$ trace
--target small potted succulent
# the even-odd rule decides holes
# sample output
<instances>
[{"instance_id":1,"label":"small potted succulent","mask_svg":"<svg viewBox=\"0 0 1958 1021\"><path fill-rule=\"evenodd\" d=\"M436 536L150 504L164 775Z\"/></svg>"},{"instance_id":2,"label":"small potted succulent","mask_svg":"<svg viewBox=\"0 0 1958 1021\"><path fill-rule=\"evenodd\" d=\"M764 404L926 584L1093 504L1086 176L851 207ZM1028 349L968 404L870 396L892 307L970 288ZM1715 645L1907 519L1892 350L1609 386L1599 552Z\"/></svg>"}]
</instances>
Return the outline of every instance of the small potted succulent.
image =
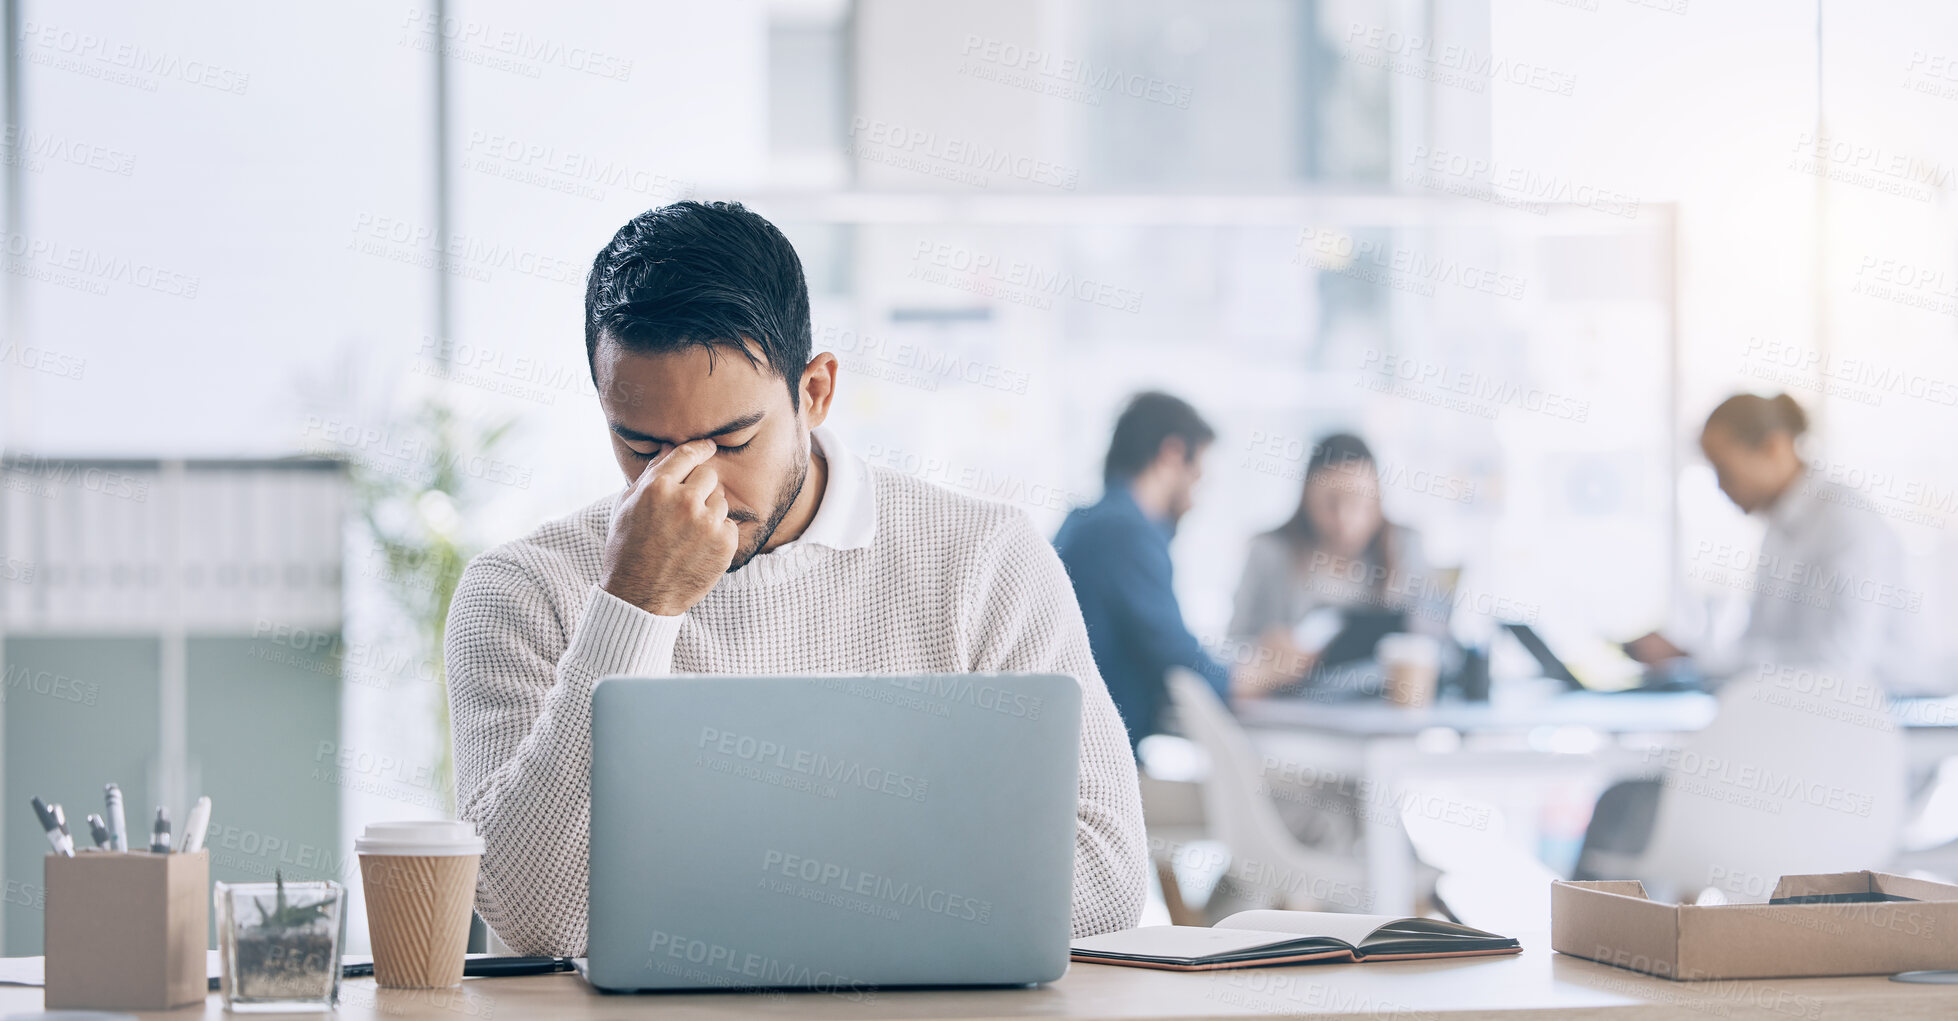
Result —
<instances>
[{"instance_id":1,"label":"small potted succulent","mask_svg":"<svg viewBox=\"0 0 1958 1021\"><path fill-rule=\"evenodd\" d=\"M338 1001L345 919L345 888L331 881L284 883L282 874L275 872L275 883L215 884L214 898L218 917L223 992L228 1011L279 1011L332 1010Z\"/></svg>"}]
</instances>

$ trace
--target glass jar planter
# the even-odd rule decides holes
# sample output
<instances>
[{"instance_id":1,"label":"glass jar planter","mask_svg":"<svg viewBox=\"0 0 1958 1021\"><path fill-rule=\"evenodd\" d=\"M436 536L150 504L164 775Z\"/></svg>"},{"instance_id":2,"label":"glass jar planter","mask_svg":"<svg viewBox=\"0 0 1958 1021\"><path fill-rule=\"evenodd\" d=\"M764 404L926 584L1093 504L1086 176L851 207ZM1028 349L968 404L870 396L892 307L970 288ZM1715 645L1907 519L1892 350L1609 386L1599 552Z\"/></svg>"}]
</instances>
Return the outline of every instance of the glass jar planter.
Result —
<instances>
[{"instance_id":1,"label":"glass jar planter","mask_svg":"<svg viewBox=\"0 0 1958 1021\"><path fill-rule=\"evenodd\" d=\"M331 1011L337 1006L341 974L341 951L344 943L346 890L341 884L330 881L284 883L281 876L276 883L215 883L214 892L222 977L221 986L227 1010L242 1012Z\"/></svg>"}]
</instances>

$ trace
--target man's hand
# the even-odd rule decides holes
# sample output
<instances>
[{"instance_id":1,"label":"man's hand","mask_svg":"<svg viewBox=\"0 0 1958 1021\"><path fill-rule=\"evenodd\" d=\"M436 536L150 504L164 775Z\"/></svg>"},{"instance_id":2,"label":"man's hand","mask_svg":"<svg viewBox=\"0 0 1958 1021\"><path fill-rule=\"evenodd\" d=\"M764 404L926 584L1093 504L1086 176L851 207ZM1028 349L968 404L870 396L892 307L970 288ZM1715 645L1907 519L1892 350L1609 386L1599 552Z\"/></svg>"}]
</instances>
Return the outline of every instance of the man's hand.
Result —
<instances>
[{"instance_id":1,"label":"man's hand","mask_svg":"<svg viewBox=\"0 0 1958 1021\"><path fill-rule=\"evenodd\" d=\"M657 615L677 616L704 598L726 571L738 547L738 525L728 518L728 506L715 469L707 463L718 447L712 439L701 439L677 446L645 468L620 501L613 518L604 554L601 587L613 595Z\"/></svg>"},{"instance_id":2,"label":"man's hand","mask_svg":"<svg viewBox=\"0 0 1958 1021\"><path fill-rule=\"evenodd\" d=\"M1684 651L1660 634L1653 632L1626 643L1621 647L1631 658L1642 664L1651 665L1687 655Z\"/></svg>"}]
</instances>

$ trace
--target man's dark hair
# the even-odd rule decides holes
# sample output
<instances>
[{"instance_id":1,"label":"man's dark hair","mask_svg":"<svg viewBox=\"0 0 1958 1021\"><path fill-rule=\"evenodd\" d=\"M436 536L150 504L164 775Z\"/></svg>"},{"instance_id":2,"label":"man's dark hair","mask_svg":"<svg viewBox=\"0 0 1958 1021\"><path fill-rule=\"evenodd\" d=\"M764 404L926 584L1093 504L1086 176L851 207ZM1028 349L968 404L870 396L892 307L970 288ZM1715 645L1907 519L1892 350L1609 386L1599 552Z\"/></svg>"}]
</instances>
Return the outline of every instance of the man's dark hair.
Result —
<instances>
[{"instance_id":1,"label":"man's dark hair","mask_svg":"<svg viewBox=\"0 0 1958 1021\"><path fill-rule=\"evenodd\" d=\"M1141 473L1158 455L1165 440L1173 436L1182 439L1186 459L1195 459L1199 448L1215 439L1215 432L1187 402L1166 393L1152 391L1141 393L1132 398L1117 420L1105 463L1104 476L1105 480L1126 481Z\"/></svg>"},{"instance_id":2,"label":"man's dark hair","mask_svg":"<svg viewBox=\"0 0 1958 1021\"><path fill-rule=\"evenodd\" d=\"M600 339L608 337L634 353L666 353L692 346L707 347L711 358L715 348L734 348L758 368L765 366L785 379L795 406L800 375L811 357L812 339L809 299L801 263L791 244L773 224L736 202L681 201L644 212L626 223L597 255L588 280L585 304L585 343L595 382L595 352ZM760 347L759 359L744 343L746 339Z\"/></svg>"}]
</instances>

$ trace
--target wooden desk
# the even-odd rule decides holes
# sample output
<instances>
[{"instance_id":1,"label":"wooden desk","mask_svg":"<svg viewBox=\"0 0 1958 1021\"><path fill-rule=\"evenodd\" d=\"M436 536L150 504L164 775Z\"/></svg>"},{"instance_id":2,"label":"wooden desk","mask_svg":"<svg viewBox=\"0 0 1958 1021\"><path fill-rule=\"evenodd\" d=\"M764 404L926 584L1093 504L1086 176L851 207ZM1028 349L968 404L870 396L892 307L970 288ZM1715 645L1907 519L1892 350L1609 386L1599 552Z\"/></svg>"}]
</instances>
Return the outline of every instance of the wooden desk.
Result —
<instances>
[{"instance_id":1,"label":"wooden desk","mask_svg":"<svg viewBox=\"0 0 1958 1021\"><path fill-rule=\"evenodd\" d=\"M834 1019L1197 1019L1254 1017L1395 1019L1401 1021L1535 1017L1702 1021L1720 1018L1867 1019L1910 1021L1958 1017L1958 986L1903 985L1881 977L1676 983L1552 953L1544 936L1524 937L1529 950L1515 958L1306 966L1188 974L1076 964L1061 981L1038 989L871 991L856 997L815 993L725 993L600 996L574 975L468 980L458 989L429 991L378 990L369 978L347 982L338 1018L384 1021L516 1021L529 1018L612 1019L657 1017L665 1021L715 1021L757 1017ZM0 1016L41 1008L41 990L0 986ZM212 1021L239 1017L224 1014L220 997L211 995L201 1016ZM139 1016L179 1021L200 1016L188 1009Z\"/></svg>"}]
</instances>

